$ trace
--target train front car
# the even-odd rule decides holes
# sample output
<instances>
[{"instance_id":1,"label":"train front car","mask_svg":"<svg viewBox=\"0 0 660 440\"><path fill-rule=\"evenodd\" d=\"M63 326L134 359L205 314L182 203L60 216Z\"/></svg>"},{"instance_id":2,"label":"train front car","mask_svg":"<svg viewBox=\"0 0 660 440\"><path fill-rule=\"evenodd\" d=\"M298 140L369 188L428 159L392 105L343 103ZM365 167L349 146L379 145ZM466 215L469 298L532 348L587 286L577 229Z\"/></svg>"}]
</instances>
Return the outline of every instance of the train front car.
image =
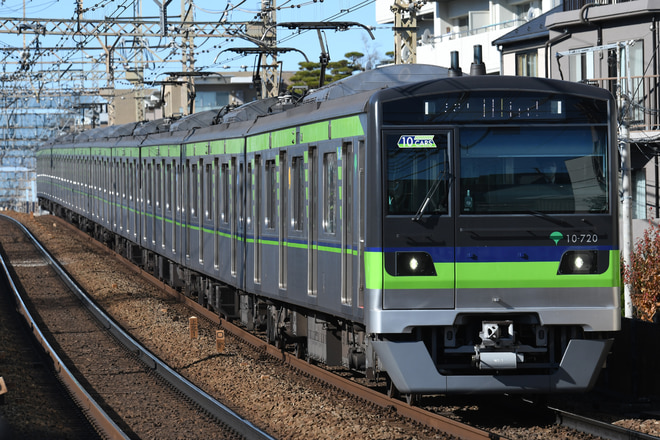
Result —
<instances>
[{"instance_id":1,"label":"train front car","mask_svg":"<svg viewBox=\"0 0 660 440\"><path fill-rule=\"evenodd\" d=\"M608 91L578 84L528 78L474 77L440 80L411 87L394 88L376 94L369 105L376 118L370 133L382 172L367 168L370 194L382 194L369 200L368 213L379 212L367 232L365 318L373 349L372 365L387 371L393 385L403 394L466 393L534 393L583 391L592 387L612 345L607 333L620 329L617 173L614 101Z\"/></svg>"}]
</instances>

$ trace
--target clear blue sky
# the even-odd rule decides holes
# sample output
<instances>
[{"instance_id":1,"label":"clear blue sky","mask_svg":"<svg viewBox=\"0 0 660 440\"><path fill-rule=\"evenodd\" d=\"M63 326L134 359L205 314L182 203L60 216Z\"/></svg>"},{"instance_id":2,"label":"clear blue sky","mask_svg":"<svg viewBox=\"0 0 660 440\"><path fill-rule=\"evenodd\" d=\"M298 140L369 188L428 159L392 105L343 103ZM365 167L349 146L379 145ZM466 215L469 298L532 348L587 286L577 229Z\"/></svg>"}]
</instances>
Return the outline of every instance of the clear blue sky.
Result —
<instances>
[{"instance_id":1,"label":"clear blue sky","mask_svg":"<svg viewBox=\"0 0 660 440\"><path fill-rule=\"evenodd\" d=\"M278 23L293 22L344 21L361 23L372 28L376 40L371 40L367 31L360 27L354 27L346 31L324 30L322 34L328 46L331 61L343 60L345 53L355 51L367 54L375 52L379 55L378 59L385 59L385 53L393 49L393 34L390 26L376 25L375 16L375 0L327 0L323 1L303 0L277 0L276 5L281 9L277 11L276 19ZM280 47L294 48L303 51L311 62L318 62L321 51L317 30L296 31L278 27L278 38ZM229 21L252 20L260 5L260 0L247 0L227 16ZM236 66L254 63L254 55L238 60L233 52L223 52L217 60L219 66L227 65ZM293 51L278 56L278 60L283 62L284 70L297 70L299 62L304 61L304 56ZM207 12L223 10L227 2L221 2L222 9L213 0L198 0L196 4L198 8L198 17L206 16ZM239 41L236 46L251 46L249 42ZM237 5L242 1L234 0L230 4ZM210 10L206 8L205 4L213 5Z\"/></svg>"},{"instance_id":2,"label":"clear blue sky","mask_svg":"<svg viewBox=\"0 0 660 440\"><path fill-rule=\"evenodd\" d=\"M375 0L276 0L277 12L276 20L280 23L290 22L349 21L375 27L372 31L377 38L372 41L366 31L358 26L345 31L323 30L324 39L328 44L331 61L342 60L347 52L377 53L376 60L386 59L385 53L392 50L394 37L390 26L377 26L375 19ZM66 42L59 36L24 34L19 36L11 35L0 35L0 47L23 47L24 41L28 48L27 54L31 60L38 56L43 64L64 67L69 63L86 59L90 61L103 53L58 51L57 56L45 53L36 47L75 47L78 42L86 47L99 46L93 37L69 37ZM196 70L217 71L240 70L242 65L251 71L256 59L255 55L242 56L225 50L231 47L257 47L251 43L241 39L229 40L218 38L204 40L197 38ZM5 0L0 5L0 17L26 18L28 24L31 18L76 19L76 3L70 0ZM230 22L255 21L261 5L261 0L195 0L195 20L213 22L224 19ZM84 18L92 20L105 20L118 18L129 19L136 13L138 3L133 0L83 0ZM165 38L151 38L148 44L156 53L156 61L146 69L145 81L160 79L165 72L178 71L182 68L174 63L158 63L157 59L181 60L181 52L174 48L180 42ZM303 51L310 61L318 62L321 49L316 30L298 31L278 28L278 47L291 47ZM278 55L284 70L295 71L304 57L296 51ZM153 0L141 0L143 17L153 20L157 19L158 9ZM180 21L181 0L170 3L167 11L171 21ZM7 70L13 70L21 54L17 52L9 52L3 59L13 62L13 66L6 65ZM118 50L125 60L134 58L134 52L130 49ZM134 44L129 36L125 45L129 47ZM124 87L122 79L118 78L118 87ZM168 48L154 49L169 44Z\"/></svg>"}]
</instances>

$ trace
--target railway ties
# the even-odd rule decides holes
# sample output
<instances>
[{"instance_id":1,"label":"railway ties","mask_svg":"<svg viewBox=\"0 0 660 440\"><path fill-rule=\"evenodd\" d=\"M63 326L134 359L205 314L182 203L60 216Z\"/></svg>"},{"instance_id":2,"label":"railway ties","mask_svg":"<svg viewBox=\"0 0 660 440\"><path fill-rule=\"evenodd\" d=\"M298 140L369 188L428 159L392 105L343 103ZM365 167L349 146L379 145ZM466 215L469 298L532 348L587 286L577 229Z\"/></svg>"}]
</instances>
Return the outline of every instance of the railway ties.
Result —
<instances>
[{"instance_id":1,"label":"railway ties","mask_svg":"<svg viewBox=\"0 0 660 440\"><path fill-rule=\"evenodd\" d=\"M55 370L61 373L68 388L93 424L106 438L185 438L272 439L270 436L236 414L173 371L135 341L97 307L92 302L21 225L5 217L1 217L2 232L0 239L5 259L16 264L7 263L5 272L12 275L23 313L44 349L51 357ZM67 367L61 359L65 359L73 365ZM60 438L54 433L53 438Z\"/></svg>"},{"instance_id":2,"label":"railway ties","mask_svg":"<svg viewBox=\"0 0 660 440\"><path fill-rule=\"evenodd\" d=\"M292 400L301 403L294 406L299 414L294 418L272 413L265 414L272 420L270 425L259 422L259 426L267 426L275 437L296 438L290 431L274 431L281 425L297 426L298 438L391 438L386 435L378 436L378 429L392 425L412 430L403 432L425 433L429 436L400 434L398 438L445 438L438 433L464 429L458 420L453 420L454 428L433 427L430 431L426 428L433 425L423 419L434 416L420 408L411 407L404 402L393 400L381 393L377 396L383 403L376 403L367 395L352 399L361 392L344 391L338 394L337 389L345 389L343 384L322 385L322 391L311 389L307 382L331 384L335 377L327 380L315 372L317 368L306 363L294 364L295 357L260 340L252 341L259 354L255 357L259 364L253 364L237 347L241 345L228 322L221 322L228 339L225 353L217 354L215 332L220 324L219 318L211 313L212 326L204 318L203 308L194 302L192 309L179 314L184 307L176 302L182 299L178 292L171 292L180 298L168 301L162 294L164 289L162 282L155 282L158 286L157 304L150 306L149 300L140 302L137 297L150 290L149 283L132 279L134 273L144 273L132 266L131 272L121 269L104 246L91 250L97 243L85 239L85 234L76 235L76 246L71 246L78 255L76 262L70 249L61 248L63 240L50 240L46 237L54 231L60 236L75 234L75 229L50 216L25 222L39 237L43 237L49 248L67 262L66 268L86 289L93 290L86 274L89 269L97 272L106 269L114 275L94 281L99 285L107 285L108 295L114 301L125 301L124 292L131 292L128 283L140 286L131 293L134 300L129 304L133 310L141 309L161 321L171 318L185 331L183 339L185 345L196 347L199 341L190 341L188 333L188 316L199 316L200 338L207 344L212 341L213 347L210 352L199 351L200 358L191 357L191 351L176 346L172 351L180 361L168 361L207 392L216 395L205 381L214 373L228 378L221 387L229 394L236 394L250 409L236 412L255 415L283 406L283 402ZM334 423L332 418L339 413L347 426L355 422L343 411L354 402L361 402L359 423L367 424L372 419L377 420L378 428L369 428L351 437L346 436L345 427ZM491 425L488 421L484 424L497 432L492 434L473 427L473 434L465 431L455 434L453 438L528 438L532 436L516 434L508 435L508 431L497 429L516 422L501 421L502 426ZM302 419L303 413L320 414L303 396L311 396L325 404L320 420L334 429L337 435L333 437L324 436L321 425L313 428ZM471 417L461 419L475 425L483 423L472 408L476 405L484 411L492 412L493 406L477 397L467 399L466 409ZM249 382L255 383L262 397L271 397L265 407L238 385ZM136 321L122 321L122 325L133 332L139 326L143 329L154 325L143 319L146 313L140 313ZM142 332L139 337L159 339L164 345L173 346L159 327L154 333ZM547 429L547 434L537 438L552 438L556 432L550 420L550 427L540 424L532 429ZM301 395L292 398L284 393L283 389L301 389ZM103 307L108 307L105 299L95 291L94 296ZM326 396L341 403L339 409L330 406ZM234 360L240 364L238 376L229 364ZM294 365L292 378L284 370L288 364ZM423 401L425 408L430 409L429 398ZM197 377L192 373L203 373L205 378ZM436 398L433 403L440 403L445 398ZM207 328L213 328L211 339ZM384 412L378 413L378 407L385 408ZM237 404L234 400L230 404L234 409ZM515 414L518 408L506 412ZM565 438L579 435L574 432ZM284 385L270 389L271 385ZM445 410L442 414L447 414L452 410ZM314 431L306 432L307 426ZM115 316L116 311L109 308Z\"/></svg>"}]
</instances>

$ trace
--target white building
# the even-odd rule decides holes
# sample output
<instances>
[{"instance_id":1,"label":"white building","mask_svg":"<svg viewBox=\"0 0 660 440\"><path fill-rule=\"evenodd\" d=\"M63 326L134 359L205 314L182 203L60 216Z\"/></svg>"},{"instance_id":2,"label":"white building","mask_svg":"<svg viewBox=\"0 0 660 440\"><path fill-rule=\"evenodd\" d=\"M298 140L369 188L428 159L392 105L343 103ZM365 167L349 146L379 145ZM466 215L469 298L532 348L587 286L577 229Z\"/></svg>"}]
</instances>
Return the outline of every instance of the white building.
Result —
<instances>
[{"instance_id":1,"label":"white building","mask_svg":"<svg viewBox=\"0 0 660 440\"><path fill-rule=\"evenodd\" d=\"M417 11L417 63L450 66L451 52L458 51L460 66L464 72L469 72L470 66L474 60L473 46L481 44L487 73L494 74L500 71L500 53L491 43L496 39L560 4L560 0L430 0ZM394 14L391 9L395 0L376 0L376 20L379 24L394 23ZM398 0L403 4L414 3L409 0Z\"/></svg>"}]
</instances>

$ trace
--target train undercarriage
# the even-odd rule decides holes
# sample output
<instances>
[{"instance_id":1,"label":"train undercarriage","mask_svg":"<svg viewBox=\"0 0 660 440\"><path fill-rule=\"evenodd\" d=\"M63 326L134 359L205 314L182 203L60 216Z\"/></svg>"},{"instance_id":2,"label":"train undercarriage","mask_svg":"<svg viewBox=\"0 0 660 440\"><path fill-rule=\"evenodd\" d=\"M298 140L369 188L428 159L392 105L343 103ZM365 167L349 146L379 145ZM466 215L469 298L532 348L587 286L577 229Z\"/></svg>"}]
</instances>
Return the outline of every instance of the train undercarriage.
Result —
<instances>
[{"instance_id":1,"label":"train undercarriage","mask_svg":"<svg viewBox=\"0 0 660 440\"><path fill-rule=\"evenodd\" d=\"M363 326L352 323L306 309L297 307L240 290L178 264L121 236L86 218L59 206L43 207L74 225L145 271L224 319L240 323L248 330L262 333L268 342L280 348L292 351L297 357L331 366L340 366L364 372L366 363L365 354L366 333Z\"/></svg>"}]
</instances>

